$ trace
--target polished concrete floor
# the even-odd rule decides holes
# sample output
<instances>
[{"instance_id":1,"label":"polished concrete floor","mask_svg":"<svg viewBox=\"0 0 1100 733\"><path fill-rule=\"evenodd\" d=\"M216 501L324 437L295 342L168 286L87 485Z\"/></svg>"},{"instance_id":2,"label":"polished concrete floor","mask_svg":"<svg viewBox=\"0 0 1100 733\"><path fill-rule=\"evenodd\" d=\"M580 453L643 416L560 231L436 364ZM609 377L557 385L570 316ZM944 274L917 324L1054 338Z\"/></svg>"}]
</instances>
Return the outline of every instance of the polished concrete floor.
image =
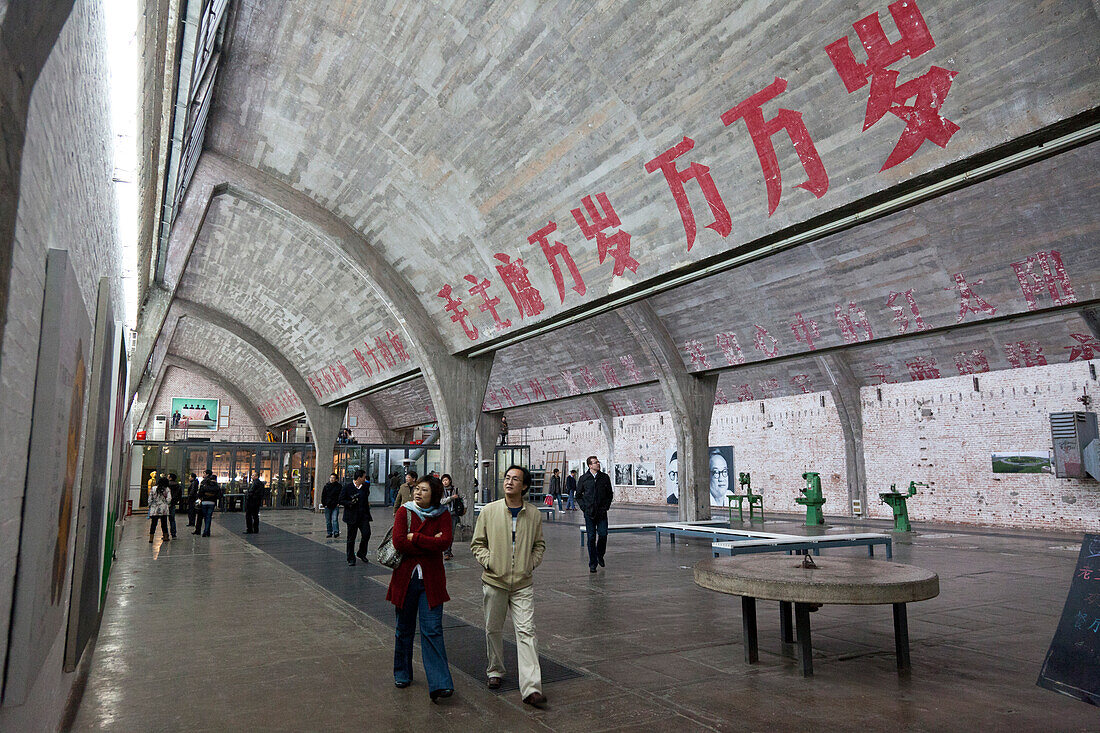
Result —
<instances>
[{"instance_id":1,"label":"polished concrete floor","mask_svg":"<svg viewBox=\"0 0 1100 733\"><path fill-rule=\"evenodd\" d=\"M309 578L246 539L240 514L218 515L210 539L186 534L186 519L175 542L148 544L145 519L133 518L126 529L75 730L158 731L599 731L654 730L681 731L1096 731L1100 726L1096 708L1036 687L1035 677L1059 619L1081 536L992 532L926 525L895 543L894 560L934 569L940 576L941 596L909 607L913 671L900 678L895 669L890 607L826 606L812 616L815 676L802 679L780 642L776 604L760 602L760 664L745 664L739 599L700 589L692 583L692 564L710 555L708 543L698 540L656 546L652 535L611 535L605 570L590 576L578 534L579 511L545 524L548 552L536 575L536 617L541 653L581 675L544 685L550 703L544 711L525 707L515 691L488 691L480 674L453 669L457 695L440 705L429 702L417 654L417 683L404 691L392 687L393 625L331 592L332 572L363 575L344 579L384 596L387 577L374 566L346 566L342 540L326 540L321 516L305 511L263 512L261 540L288 530L301 549L328 548L333 566ZM449 614L472 627L482 627L478 572L466 545L456 545L456 560L448 564ZM613 509L611 523L669 516L662 509ZM768 531L803 533L796 517L767 521ZM386 525L377 521L372 551ZM864 522L862 530L885 529L882 523ZM851 531L851 525L837 523L829 531ZM855 548L832 553L867 556Z\"/></svg>"}]
</instances>

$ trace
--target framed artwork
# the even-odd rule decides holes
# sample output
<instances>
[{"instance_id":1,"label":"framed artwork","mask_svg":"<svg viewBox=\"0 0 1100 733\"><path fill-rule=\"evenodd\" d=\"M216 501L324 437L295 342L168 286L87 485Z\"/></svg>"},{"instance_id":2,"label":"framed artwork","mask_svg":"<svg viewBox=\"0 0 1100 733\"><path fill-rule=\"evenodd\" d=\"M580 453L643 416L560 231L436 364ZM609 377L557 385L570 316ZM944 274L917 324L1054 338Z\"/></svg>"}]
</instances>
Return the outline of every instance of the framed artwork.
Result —
<instances>
[{"instance_id":1,"label":"framed artwork","mask_svg":"<svg viewBox=\"0 0 1100 733\"><path fill-rule=\"evenodd\" d=\"M31 432L23 504L40 513L33 521L23 521L20 529L18 563L2 703L16 705L24 703L28 689L36 679L65 620L67 582L72 570L72 540L76 491L81 481L79 456L83 441L85 404L88 390L91 327L67 251L51 249L47 254L46 276L32 412Z\"/></svg>"},{"instance_id":2,"label":"framed artwork","mask_svg":"<svg viewBox=\"0 0 1100 733\"><path fill-rule=\"evenodd\" d=\"M1052 473L1050 452L1045 451L1016 451L992 453L992 473Z\"/></svg>"},{"instance_id":3,"label":"framed artwork","mask_svg":"<svg viewBox=\"0 0 1100 733\"><path fill-rule=\"evenodd\" d=\"M634 479L635 485L639 486L652 487L656 486L655 464L652 462L639 462L634 465Z\"/></svg>"},{"instance_id":4,"label":"framed artwork","mask_svg":"<svg viewBox=\"0 0 1100 733\"><path fill-rule=\"evenodd\" d=\"M629 463L616 463L614 467L614 483L617 485L629 486L633 485L633 464Z\"/></svg>"},{"instance_id":5,"label":"framed artwork","mask_svg":"<svg viewBox=\"0 0 1100 733\"><path fill-rule=\"evenodd\" d=\"M708 459L710 471L710 501L712 506L727 506L727 495L730 491L730 481L734 474L733 446L711 446L708 450ZM666 451L665 472L665 483L666 503L671 504L678 504L678 481L680 460L675 447L667 447Z\"/></svg>"},{"instance_id":6,"label":"framed artwork","mask_svg":"<svg viewBox=\"0 0 1100 733\"><path fill-rule=\"evenodd\" d=\"M171 404L170 426L174 428L194 430L198 429L217 430L220 400L211 398L173 398Z\"/></svg>"}]
</instances>

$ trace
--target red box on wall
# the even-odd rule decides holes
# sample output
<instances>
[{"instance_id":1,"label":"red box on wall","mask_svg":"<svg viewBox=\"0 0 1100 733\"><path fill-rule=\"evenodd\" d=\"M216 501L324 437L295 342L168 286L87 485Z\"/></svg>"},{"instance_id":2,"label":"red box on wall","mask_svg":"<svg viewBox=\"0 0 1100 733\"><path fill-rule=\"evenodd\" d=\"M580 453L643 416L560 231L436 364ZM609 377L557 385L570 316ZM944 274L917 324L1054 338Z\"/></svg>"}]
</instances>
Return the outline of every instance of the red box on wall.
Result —
<instances>
[{"instance_id":1,"label":"red box on wall","mask_svg":"<svg viewBox=\"0 0 1100 733\"><path fill-rule=\"evenodd\" d=\"M136 434L135 440L142 441L146 440L147 431L143 430L138 430Z\"/></svg>"}]
</instances>

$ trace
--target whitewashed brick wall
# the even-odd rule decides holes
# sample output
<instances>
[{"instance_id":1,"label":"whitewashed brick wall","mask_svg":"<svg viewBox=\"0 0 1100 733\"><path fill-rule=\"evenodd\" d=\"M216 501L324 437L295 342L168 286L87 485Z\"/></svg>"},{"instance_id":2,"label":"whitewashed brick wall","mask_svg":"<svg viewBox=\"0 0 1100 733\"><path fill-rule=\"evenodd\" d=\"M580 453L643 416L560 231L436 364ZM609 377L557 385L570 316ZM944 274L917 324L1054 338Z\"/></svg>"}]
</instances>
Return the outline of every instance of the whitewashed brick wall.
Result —
<instances>
[{"instance_id":1,"label":"whitewashed brick wall","mask_svg":"<svg viewBox=\"0 0 1100 733\"><path fill-rule=\"evenodd\" d=\"M219 385L203 377L181 368L170 366L165 371L164 378L152 407L148 424L152 424L153 416L164 415L170 417L172 413L171 406L172 398L207 398L220 400L222 406L230 405L230 426L213 431L191 431L191 435L210 437L212 441L263 441L266 429L264 425L256 425L246 410ZM182 439L184 435L183 431L172 431L173 439Z\"/></svg>"}]
</instances>

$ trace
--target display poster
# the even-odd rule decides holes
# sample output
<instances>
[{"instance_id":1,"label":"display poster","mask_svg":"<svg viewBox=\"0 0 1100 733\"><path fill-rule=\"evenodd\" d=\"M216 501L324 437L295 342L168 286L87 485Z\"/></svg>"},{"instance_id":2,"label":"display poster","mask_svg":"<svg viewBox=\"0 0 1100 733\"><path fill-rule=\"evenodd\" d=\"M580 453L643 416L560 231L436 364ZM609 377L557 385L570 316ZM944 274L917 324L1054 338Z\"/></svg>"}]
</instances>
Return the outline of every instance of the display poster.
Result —
<instances>
[{"instance_id":1,"label":"display poster","mask_svg":"<svg viewBox=\"0 0 1100 733\"><path fill-rule=\"evenodd\" d=\"M203 398L172 398L170 423L172 428L194 430L199 429L218 430L219 399Z\"/></svg>"},{"instance_id":2,"label":"display poster","mask_svg":"<svg viewBox=\"0 0 1100 733\"><path fill-rule=\"evenodd\" d=\"M1086 534L1074 570L1063 613L1044 661L1037 681L1038 685L1093 705L1100 705L1100 534Z\"/></svg>"},{"instance_id":3,"label":"display poster","mask_svg":"<svg viewBox=\"0 0 1100 733\"><path fill-rule=\"evenodd\" d=\"M734 474L734 452L732 446L710 446L708 450L708 460L710 475L710 502L712 506L728 506L727 495L730 491L730 479ZM665 464L665 484L666 504L678 504L679 496L678 481L680 461L675 447L667 447L666 451Z\"/></svg>"}]
</instances>

